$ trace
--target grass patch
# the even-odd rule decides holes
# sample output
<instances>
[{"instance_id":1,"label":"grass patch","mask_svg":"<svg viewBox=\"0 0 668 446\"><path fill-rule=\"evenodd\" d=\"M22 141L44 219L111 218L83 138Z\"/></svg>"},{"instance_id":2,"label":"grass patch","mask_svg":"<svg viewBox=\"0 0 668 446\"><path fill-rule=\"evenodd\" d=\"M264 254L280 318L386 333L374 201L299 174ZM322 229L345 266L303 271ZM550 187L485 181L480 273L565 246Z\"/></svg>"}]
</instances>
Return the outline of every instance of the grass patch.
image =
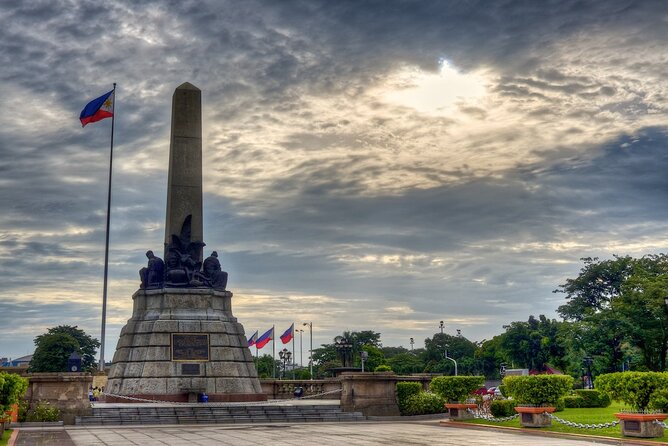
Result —
<instances>
[{"instance_id":1,"label":"grass patch","mask_svg":"<svg viewBox=\"0 0 668 446\"><path fill-rule=\"evenodd\" d=\"M4 430L3 434L0 438L0 446L6 446L8 442L12 432L13 431L9 429L5 429L7 430Z\"/></svg>"},{"instance_id":2,"label":"grass patch","mask_svg":"<svg viewBox=\"0 0 668 446\"><path fill-rule=\"evenodd\" d=\"M554 413L554 415L564 420L584 424L598 424L616 421L614 414L628 408L614 401L612 405L606 408L568 408L560 412ZM592 429L570 427L552 420L552 426L544 428L523 428L529 430L542 430L561 433L588 435L593 435L617 438L629 438L627 437L622 437L621 428L619 425L613 427ZM483 425L513 427L520 428L520 422L518 418L512 420L503 422L493 422L480 419L466 420L466 422ZM664 437L646 440L664 443L668 441L664 433Z\"/></svg>"}]
</instances>

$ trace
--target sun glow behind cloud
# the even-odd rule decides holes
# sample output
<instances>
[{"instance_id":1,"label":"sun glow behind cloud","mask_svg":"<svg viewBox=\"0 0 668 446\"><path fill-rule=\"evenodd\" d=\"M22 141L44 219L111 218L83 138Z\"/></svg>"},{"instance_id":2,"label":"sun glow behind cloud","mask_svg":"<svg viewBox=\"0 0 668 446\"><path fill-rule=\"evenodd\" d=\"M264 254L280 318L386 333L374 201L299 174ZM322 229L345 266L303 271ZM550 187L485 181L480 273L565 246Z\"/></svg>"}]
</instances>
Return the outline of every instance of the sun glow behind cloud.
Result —
<instances>
[{"instance_id":1,"label":"sun glow behind cloud","mask_svg":"<svg viewBox=\"0 0 668 446\"><path fill-rule=\"evenodd\" d=\"M389 78L386 86L387 90L381 94L382 99L391 104L413 108L419 112L434 116L447 116L453 113L461 105L472 105L483 99L487 91L485 86L488 82L485 76L481 71L470 73L462 73L446 61L442 59L439 71L435 73L424 72L416 68L406 67L395 73Z\"/></svg>"}]
</instances>

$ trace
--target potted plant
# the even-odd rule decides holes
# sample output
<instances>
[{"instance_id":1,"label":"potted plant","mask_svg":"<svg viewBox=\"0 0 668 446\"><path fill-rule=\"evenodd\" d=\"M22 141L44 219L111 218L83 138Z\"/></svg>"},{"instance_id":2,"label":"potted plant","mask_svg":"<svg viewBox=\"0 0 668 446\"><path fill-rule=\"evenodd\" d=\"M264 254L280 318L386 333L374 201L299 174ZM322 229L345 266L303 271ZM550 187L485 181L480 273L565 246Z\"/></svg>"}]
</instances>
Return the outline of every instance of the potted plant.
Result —
<instances>
[{"instance_id":1,"label":"potted plant","mask_svg":"<svg viewBox=\"0 0 668 446\"><path fill-rule=\"evenodd\" d=\"M551 419L547 414L555 411L558 400L567 394L572 388L574 380L570 375L533 375L531 376L506 376L503 381L505 393L519 403L514 410L520 414L520 424L524 427L545 427L551 425Z\"/></svg>"},{"instance_id":2,"label":"potted plant","mask_svg":"<svg viewBox=\"0 0 668 446\"><path fill-rule=\"evenodd\" d=\"M484 384L485 376L442 376L433 378L430 384L430 390L434 393L438 395L446 401L445 406L448 410L451 419L459 420L473 417L469 410L478 408L476 404L468 401L473 392Z\"/></svg>"},{"instance_id":3,"label":"potted plant","mask_svg":"<svg viewBox=\"0 0 668 446\"><path fill-rule=\"evenodd\" d=\"M662 413L651 413L650 410L660 409L664 406L656 401L660 400L652 397L668 388L668 374L659 372L620 372L599 375L595 382L598 389L608 394L611 399L619 401L631 406L632 410L614 414L620 421L623 436L647 438L663 437L663 426L654 422L666 420L668 414Z\"/></svg>"}]
</instances>

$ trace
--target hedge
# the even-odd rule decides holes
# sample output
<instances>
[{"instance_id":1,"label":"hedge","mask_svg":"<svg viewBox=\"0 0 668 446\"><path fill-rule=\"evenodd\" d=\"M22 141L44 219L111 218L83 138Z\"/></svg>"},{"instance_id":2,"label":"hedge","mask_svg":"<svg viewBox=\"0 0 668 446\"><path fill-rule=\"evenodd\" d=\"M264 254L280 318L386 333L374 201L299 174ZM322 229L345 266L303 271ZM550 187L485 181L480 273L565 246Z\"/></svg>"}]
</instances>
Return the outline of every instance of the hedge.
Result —
<instances>
[{"instance_id":1,"label":"hedge","mask_svg":"<svg viewBox=\"0 0 668 446\"><path fill-rule=\"evenodd\" d=\"M610 406L611 400L607 393L605 393L597 389L579 389L575 390L576 397L577 396L583 399L582 404L578 407L587 408L604 408Z\"/></svg>"},{"instance_id":2,"label":"hedge","mask_svg":"<svg viewBox=\"0 0 668 446\"><path fill-rule=\"evenodd\" d=\"M513 400L492 400L490 406L490 411L493 417L506 417L511 416L515 414L514 407L518 404Z\"/></svg>"},{"instance_id":3,"label":"hedge","mask_svg":"<svg viewBox=\"0 0 668 446\"><path fill-rule=\"evenodd\" d=\"M439 396L435 394L427 392L419 392L421 393L410 395L407 399L405 408L401 415L420 415L427 414L442 413L447 410L444 405L444 400Z\"/></svg>"},{"instance_id":4,"label":"hedge","mask_svg":"<svg viewBox=\"0 0 668 446\"><path fill-rule=\"evenodd\" d=\"M418 382L399 382L396 384L397 396L397 400L400 412L403 416L407 410L408 404L408 399L412 396L419 394L422 390L422 384Z\"/></svg>"},{"instance_id":5,"label":"hedge","mask_svg":"<svg viewBox=\"0 0 668 446\"><path fill-rule=\"evenodd\" d=\"M656 390L668 388L668 374L663 372L618 372L599 375L595 381L596 388L604 392L613 400L621 401L630 406L635 410L644 411L648 408L651 396Z\"/></svg>"},{"instance_id":6,"label":"hedge","mask_svg":"<svg viewBox=\"0 0 668 446\"><path fill-rule=\"evenodd\" d=\"M506 394L516 400L519 404L540 405L547 405L556 406L560 398L564 396L571 390L574 380L571 376L565 375L531 375L529 376L508 376L504 378L503 383L505 387Z\"/></svg>"},{"instance_id":7,"label":"hedge","mask_svg":"<svg viewBox=\"0 0 668 446\"><path fill-rule=\"evenodd\" d=\"M447 402L463 402L467 400L474 391L484 385L485 380L484 376L440 376L432 379L430 386L430 390L441 397Z\"/></svg>"}]
</instances>

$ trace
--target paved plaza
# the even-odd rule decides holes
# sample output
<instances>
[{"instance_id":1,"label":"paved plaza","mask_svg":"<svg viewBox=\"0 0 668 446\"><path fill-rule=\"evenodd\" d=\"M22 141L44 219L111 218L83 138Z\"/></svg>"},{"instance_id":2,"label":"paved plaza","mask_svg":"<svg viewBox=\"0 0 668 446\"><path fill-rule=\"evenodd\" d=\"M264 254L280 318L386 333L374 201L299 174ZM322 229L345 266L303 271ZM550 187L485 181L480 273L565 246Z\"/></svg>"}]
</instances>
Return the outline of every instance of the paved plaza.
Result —
<instances>
[{"instance_id":1,"label":"paved plaza","mask_svg":"<svg viewBox=\"0 0 668 446\"><path fill-rule=\"evenodd\" d=\"M36 446L47 445L70 446L136 445L147 446L161 445L214 446L240 446L261 445L283 446L318 445L328 446L350 445L359 446L382 445L424 445L434 446L487 445L510 446L581 446L593 444L622 444L618 442L603 442L599 440L578 440L490 430L446 427L439 425L439 421L407 422L398 421L394 422L320 423L307 423L223 425L137 426L89 427L68 427L58 432L51 432L22 430L14 446Z\"/></svg>"}]
</instances>

